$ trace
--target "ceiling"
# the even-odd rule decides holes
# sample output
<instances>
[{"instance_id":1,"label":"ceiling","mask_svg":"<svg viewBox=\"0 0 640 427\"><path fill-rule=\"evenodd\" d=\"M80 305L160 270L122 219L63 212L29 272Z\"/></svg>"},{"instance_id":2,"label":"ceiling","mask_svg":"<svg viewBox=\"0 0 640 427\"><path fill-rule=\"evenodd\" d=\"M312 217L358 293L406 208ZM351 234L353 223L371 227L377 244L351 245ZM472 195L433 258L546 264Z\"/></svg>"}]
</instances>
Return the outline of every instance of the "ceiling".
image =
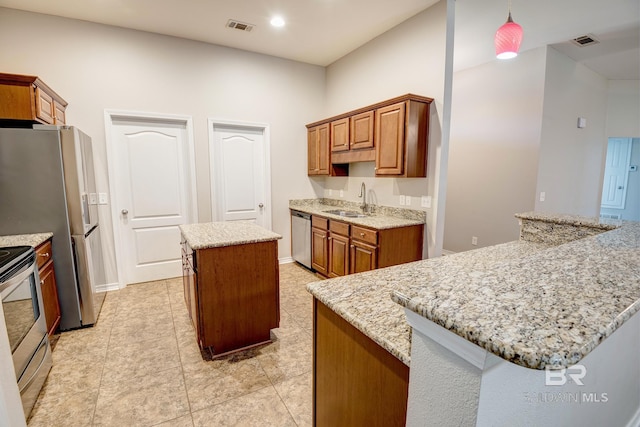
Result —
<instances>
[{"instance_id":1,"label":"ceiling","mask_svg":"<svg viewBox=\"0 0 640 427\"><path fill-rule=\"evenodd\" d=\"M251 51L323 66L328 65L393 27L433 5L437 0L148 0L0 0L0 6L169 35ZM540 0L536 1L512 0L513 19L524 27L524 36L521 51L549 45L611 79L640 79L640 0ZM493 36L497 28L507 19L507 2L503 0L456 0L455 69L463 69L494 60ZM600 40L600 44L578 48L567 40L590 33ZM229 18L254 25L250 32L227 28ZM282 28L271 27L269 20L276 14L283 16L287 24Z\"/></svg>"}]
</instances>

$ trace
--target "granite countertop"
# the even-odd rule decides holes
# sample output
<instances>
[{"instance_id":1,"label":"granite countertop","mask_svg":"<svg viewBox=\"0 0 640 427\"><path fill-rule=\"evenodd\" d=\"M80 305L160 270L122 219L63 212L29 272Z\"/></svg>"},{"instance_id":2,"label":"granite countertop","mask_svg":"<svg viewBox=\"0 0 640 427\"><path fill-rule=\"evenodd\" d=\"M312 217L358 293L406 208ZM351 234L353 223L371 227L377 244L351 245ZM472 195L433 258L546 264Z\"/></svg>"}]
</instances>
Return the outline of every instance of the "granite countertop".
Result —
<instances>
[{"instance_id":1,"label":"granite countertop","mask_svg":"<svg viewBox=\"0 0 640 427\"><path fill-rule=\"evenodd\" d=\"M474 266L479 269L486 268L496 262L510 258L517 258L549 247L543 244L516 241L509 243L412 263L311 283L307 285L308 291L320 301L407 365L410 363L411 329L407 322L403 308L391 300L391 294L407 283L421 282L425 283L459 270L461 265Z\"/></svg>"},{"instance_id":2,"label":"granite countertop","mask_svg":"<svg viewBox=\"0 0 640 427\"><path fill-rule=\"evenodd\" d=\"M412 265L413 280L406 280L394 287L393 300L475 344L513 363L535 369L567 367L577 363L640 309L640 223L623 222L619 228L524 255L481 265L471 264L462 252L459 263L431 276L428 271ZM576 221L567 220L575 225Z\"/></svg>"},{"instance_id":3,"label":"granite countertop","mask_svg":"<svg viewBox=\"0 0 640 427\"><path fill-rule=\"evenodd\" d=\"M426 221L426 212L408 209L395 208L384 206L376 206L374 214L359 218L341 216L328 213L325 211L339 208L360 211L359 204L335 199L305 199L301 200L291 200L289 204L289 208L314 215L319 215L324 217L379 230L424 224Z\"/></svg>"},{"instance_id":4,"label":"granite countertop","mask_svg":"<svg viewBox=\"0 0 640 427\"><path fill-rule=\"evenodd\" d=\"M614 220L598 218L585 217L576 215L562 214L553 214L537 212L526 212L515 214L515 217L520 219L544 222L549 223L560 224L598 229L604 231L612 230L617 228L621 225L621 220Z\"/></svg>"},{"instance_id":5,"label":"granite countertop","mask_svg":"<svg viewBox=\"0 0 640 427\"><path fill-rule=\"evenodd\" d=\"M46 233L40 233L28 234L14 235L0 236L0 247L21 246L29 246L36 247L44 242L49 239L53 237L53 233L48 232Z\"/></svg>"},{"instance_id":6,"label":"granite countertop","mask_svg":"<svg viewBox=\"0 0 640 427\"><path fill-rule=\"evenodd\" d=\"M179 227L184 238L192 249L202 249L237 245L270 241L281 239L282 236L248 221L235 221L231 222L216 222L181 225Z\"/></svg>"},{"instance_id":7,"label":"granite countertop","mask_svg":"<svg viewBox=\"0 0 640 427\"><path fill-rule=\"evenodd\" d=\"M539 220L553 223L556 218L561 225L575 226L574 235L582 236L583 225L600 228L599 234L559 244L555 239L529 241L525 239L508 243L344 277L308 284L307 289L317 298L407 365L410 361L410 331L402 307L406 307L477 345L513 363L533 369L560 368L575 364L640 309L640 223L619 221L614 225L580 217L532 214L517 215L521 220L539 226Z\"/></svg>"}]
</instances>

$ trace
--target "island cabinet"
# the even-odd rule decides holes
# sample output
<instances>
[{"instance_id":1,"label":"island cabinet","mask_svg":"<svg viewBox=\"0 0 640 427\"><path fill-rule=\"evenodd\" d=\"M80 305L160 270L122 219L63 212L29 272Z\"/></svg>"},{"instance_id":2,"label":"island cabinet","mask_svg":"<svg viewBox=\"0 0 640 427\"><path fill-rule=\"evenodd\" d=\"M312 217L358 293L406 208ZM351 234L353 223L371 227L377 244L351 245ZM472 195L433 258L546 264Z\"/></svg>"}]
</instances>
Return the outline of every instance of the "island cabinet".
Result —
<instances>
[{"instance_id":1,"label":"island cabinet","mask_svg":"<svg viewBox=\"0 0 640 427\"><path fill-rule=\"evenodd\" d=\"M314 297L313 362L313 424L318 427L341 426L404 426L406 421L409 377L409 367L357 329Z\"/></svg>"},{"instance_id":2,"label":"island cabinet","mask_svg":"<svg viewBox=\"0 0 640 427\"><path fill-rule=\"evenodd\" d=\"M0 120L21 121L49 124L65 124L66 120L65 113L67 102L41 80L35 76L8 74L0 73Z\"/></svg>"},{"instance_id":3,"label":"island cabinet","mask_svg":"<svg viewBox=\"0 0 640 427\"><path fill-rule=\"evenodd\" d=\"M183 237L182 248L184 297L200 348L209 350L214 357L234 351L270 341L270 330L279 327L279 272L276 240L254 242L250 240L241 242L194 249Z\"/></svg>"},{"instance_id":4,"label":"island cabinet","mask_svg":"<svg viewBox=\"0 0 640 427\"><path fill-rule=\"evenodd\" d=\"M43 306L47 329L49 336L53 335L56 331L59 325L61 318L61 312L60 308L52 254L52 246L51 239L49 239L38 245L35 249L42 296Z\"/></svg>"},{"instance_id":5,"label":"island cabinet","mask_svg":"<svg viewBox=\"0 0 640 427\"><path fill-rule=\"evenodd\" d=\"M316 272L325 277L337 277L415 261L422 259L424 224L419 224L378 230L337 220L325 218L317 215L312 215L312 267Z\"/></svg>"}]
</instances>

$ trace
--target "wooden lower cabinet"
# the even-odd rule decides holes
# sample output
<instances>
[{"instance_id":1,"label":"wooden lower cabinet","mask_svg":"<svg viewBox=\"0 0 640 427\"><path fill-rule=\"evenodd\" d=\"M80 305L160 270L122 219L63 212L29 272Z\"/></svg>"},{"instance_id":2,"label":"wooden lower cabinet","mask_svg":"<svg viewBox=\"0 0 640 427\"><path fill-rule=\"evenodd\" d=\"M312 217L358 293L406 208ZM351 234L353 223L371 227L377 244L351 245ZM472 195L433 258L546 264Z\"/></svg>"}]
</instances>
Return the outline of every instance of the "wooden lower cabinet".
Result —
<instances>
[{"instance_id":1,"label":"wooden lower cabinet","mask_svg":"<svg viewBox=\"0 0 640 427\"><path fill-rule=\"evenodd\" d=\"M377 230L322 217L317 215L312 215L312 268L321 275L327 277L337 277L420 260L422 260L424 224Z\"/></svg>"},{"instance_id":2,"label":"wooden lower cabinet","mask_svg":"<svg viewBox=\"0 0 640 427\"><path fill-rule=\"evenodd\" d=\"M277 241L262 242L193 250L183 242L183 283L185 290L185 300L196 332L198 343L202 349L209 349L214 356L265 342L270 341L270 330L279 327L279 268L277 254Z\"/></svg>"},{"instance_id":3,"label":"wooden lower cabinet","mask_svg":"<svg viewBox=\"0 0 640 427\"><path fill-rule=\"evenodd\" d=\"M404 426L406 418L409 380L409 367L354 327L326 306L314 298L313 367L313 424L318 427L331 426Z\"/></svg>"},{"instance_id":4,"label":"wooden lower cabinet","mask_svg":"<svg viewBox=\"0 0 640 427\"><path fill-rule=\"evenodd\" d=\"M35 248L37 260L36 259L40 281L41 292L42 296L43 306L47 329L49 336L53 335L57 331L61 318L61 312L60 308L52 254L52 249L51 238Z\"/></svg>"}]
</instances>

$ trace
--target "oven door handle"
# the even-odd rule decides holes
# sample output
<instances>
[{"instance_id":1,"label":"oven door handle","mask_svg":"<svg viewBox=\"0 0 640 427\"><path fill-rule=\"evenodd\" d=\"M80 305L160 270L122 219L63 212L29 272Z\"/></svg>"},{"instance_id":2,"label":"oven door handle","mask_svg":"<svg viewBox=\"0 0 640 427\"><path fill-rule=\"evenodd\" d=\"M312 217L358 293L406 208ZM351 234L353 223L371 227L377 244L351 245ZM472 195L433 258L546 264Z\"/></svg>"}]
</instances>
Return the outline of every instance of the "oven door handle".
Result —
<instances>
[{"instance_id":1,"label":"oven door handle","mask_svg":"<svg viewBox=\"0 0 640 427\"><path fill-rule=\"evenodd\" d=\"M0 285L0 293L3 297L13 291L13 289L19 285L35 271L35 261L22 269L15 275L5 282Z\"/></svg>"}]
</instances>

